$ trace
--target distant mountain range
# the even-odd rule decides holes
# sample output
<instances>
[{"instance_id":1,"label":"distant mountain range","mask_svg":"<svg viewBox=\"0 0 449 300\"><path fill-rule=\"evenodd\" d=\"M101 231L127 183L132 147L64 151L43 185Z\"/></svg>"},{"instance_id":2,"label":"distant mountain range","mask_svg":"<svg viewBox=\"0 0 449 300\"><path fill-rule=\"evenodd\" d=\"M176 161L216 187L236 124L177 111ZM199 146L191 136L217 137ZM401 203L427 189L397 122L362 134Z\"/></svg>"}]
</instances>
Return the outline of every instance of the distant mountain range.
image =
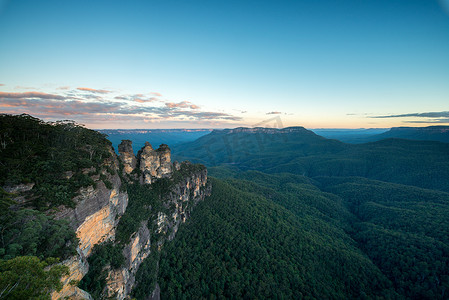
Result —
<instances>
[{"instance_id":1,"label":"distant mountain range","mask_svg":"<svg viewBox=\"0 0 449 300\"><path fill-rule=\"evenodd\" d=\"M449 126L430 126L428 127L394 127L390 129L334 129L312 129L313 132L324 137L331 139L336 139L346 143L356 144L377 141L388 138L398 138L414 140L425 140L432 141L449 142Z\"/></svg>"},{"instance_id":2,"label":"distant mountain range","mask_svg":"<svg viewBox=\"0 0 449 300\"><path fill-rule=\"evenodd\" d=\"M108 138L112 143L115 150L117 151L118 144L124 139L128 139L133 141L133 148L136 153L138 149L142 148L146 141L150 142L156 149L161 144L175 145L195 140L200 137L211 132L211 129L105 129L103 130L97 130L102 133L107 134Z\"/></svg>"},{"instance_id":3,"label":"distant mountain range","mask_svg":"<svg viewBox=\"0 0 449 300\"><path fill-rule=\"evenodd\" d=\"M368 137L369 140L374 141L383 139L388 138L398 138L414 140L419 140L438 141L442 142L449 143L449 126L431 126L427 127L393 127L388 131L374 136Z\"/></svg>"},{"instance_id":4,"label":"distant mountain range","mask_svg":"<svg viewBox=\"0 0 449 300\"><path fill-rule=\"evenodd\" d=\"M187 159L210 166L218 166L223 165L235 167L241 170L257 170L269 173L287 172L310 177L323 176L356 176L422 187L449 191L449 184L446 180L449 176L449 144L433 141L420 141L395 138L390 138L363 144L347 144L334 139L327 139L312 132L302 127L291 127L283 129L263 128L241 128L221 130L215 130L194 141L174 146L172 152L175 159L182 160Z\"/></svg>"}]
</instances>

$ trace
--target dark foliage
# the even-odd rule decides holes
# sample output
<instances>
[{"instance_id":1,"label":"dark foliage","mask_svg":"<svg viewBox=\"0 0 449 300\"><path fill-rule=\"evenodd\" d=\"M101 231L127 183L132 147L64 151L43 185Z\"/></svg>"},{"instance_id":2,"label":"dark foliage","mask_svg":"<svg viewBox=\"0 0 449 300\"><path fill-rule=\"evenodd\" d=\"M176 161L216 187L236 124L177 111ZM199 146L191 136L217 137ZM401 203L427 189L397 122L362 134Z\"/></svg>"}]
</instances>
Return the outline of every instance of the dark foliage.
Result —
<instances>
[{"instance_id":1,"label":"dark foliage","mask_svg":"<svg viewBox=\"0 0 449 300\"><path fill-rule=\"evenodd\" d=\"M244 183L236 188L237 181L224 182L214 179L212 196L197 206L187 224L181 228L173 242L166 244L162 253L159 282L162 290L162 297L170 299L230 298L258 298L299 299L304 298L339 299L371 297L395 297L391 284L367 258L360 251L342 229L334 224L312 216L307 213L291 212L280 204L288 205L288 196L276 195L278 204L273 203L269 196L253 191L254 187ZM319 214L315 208L300 203L302 199L296 199L299 204ZM259 186L259 190L269 191L263 186Z\"/></svg>"},{"instance_id":2,"label":"dark foliage","mask_svg":"<svg viewBox=\"0 0 449 300\"><path fill-rule=\"evenodd\" d=\"M103 291L106 285L106 280L109 268L116 269L120 267L124 264L124 257L122 251L122 247L111 242L106 242L106 243L95 245L91 255L88 259L89 267L89 271L83 278L79 285L79 287L87 291L96 299L101 299Z\"/></svg>"},{"instance_id":3,"label":"dark foliage","mask_svg":"<svg viewBox=\"0 0 449 300\"><path fill-rule=\"evenodd\" d=\"M17 211L9 210L3 211L0 217L0 258L5 259L11 259L18 256L37 256L41 259L52 257L57 257L63 260L76 253L77 239L74 231L65 220L56 220L38 211L27 209Z\"/></svg>"},{"instance_id":4,"label":"dark foliage","mask_svg":"<svg viewBox=\"0 0 449 300\"><path fill-rule=\"evenodd\" d=\"M12 116L14 115L0 114L0 186L10 186L22 183L35 183L32 192L34 206L40 209L61 205L73 206L72 198L80 187L94 184L91 178L83 173L83 169L100 166L103 161L111 156L109 149L110 143L103 134L83 127L71 121L60 121L52 123L47 123L28 115Z\"/></svg>"}]
</instances>

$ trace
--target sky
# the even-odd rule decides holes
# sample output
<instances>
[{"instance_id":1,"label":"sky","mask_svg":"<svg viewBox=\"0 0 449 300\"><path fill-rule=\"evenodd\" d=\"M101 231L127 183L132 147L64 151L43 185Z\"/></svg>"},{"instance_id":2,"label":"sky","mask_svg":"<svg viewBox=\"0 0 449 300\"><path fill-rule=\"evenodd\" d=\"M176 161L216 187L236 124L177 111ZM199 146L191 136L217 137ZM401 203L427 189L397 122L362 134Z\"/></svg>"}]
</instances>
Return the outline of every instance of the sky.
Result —
<instances>
[{"instance_id":1,"label":"sky","mask_svg":"<svg viewBox=\"0 0 449 300\"><path fill-rule=\"evenodd\" d=\"M73 0L0 0L0 113L18 114L27 113L48 121L70 119L95 129L118 128L226 128L242 126L328 128L385 128L397 126L449 125L449 0L250 0L131 0L125 1Z\"/></svg>"}]
</instances>

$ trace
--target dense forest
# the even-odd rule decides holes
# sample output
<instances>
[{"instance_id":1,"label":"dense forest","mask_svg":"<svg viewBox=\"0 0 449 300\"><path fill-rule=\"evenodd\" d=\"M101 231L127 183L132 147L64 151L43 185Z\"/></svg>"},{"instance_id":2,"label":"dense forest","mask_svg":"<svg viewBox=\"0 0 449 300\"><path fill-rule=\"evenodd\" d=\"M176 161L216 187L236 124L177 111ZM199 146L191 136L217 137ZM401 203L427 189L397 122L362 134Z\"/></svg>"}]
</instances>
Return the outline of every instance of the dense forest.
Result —
<instances>
[{"instance_id":1,"label":"dense forest","mask_svg":"<svg viewBox=\"0 0 449 300\"><path fill-rule=\"evenodd\" d=\"M115 241L96 245L88 258L89 271L80 282L72 283L90 292L94 299L102 299L108 270L120 268L124 263L123 248L143 221L151 231L151 252L136 271L136 284L130 296L145 300L159 284L162 299L215 299L231 298L260 299L449 299L449 144L438 142L388 139L366 144L350 145L321 137L301 127L283 129L243 129L216 131L174 149L175 157L207 163L212 194L190 211L190 217L179 229L173 240L159 247L159 236L155 233L154 212L168 209L160 200L180 180L190 173L203 170L204 166L184 162L171 178L163 178L150 185L140 185L133 181L121 186L128 191L130 201L116 228ZM0 115L0 298L15 299L49 298L52 291L61 288L60 277L68 272L68 268L56 263L73 255L78 241L74 231L65 220L55 220L49 212L62 205L71 207L80 187L94 185L101 181L107 186L111 184L105 174L112 174L110 144L104 135L69 121L47 123L27 115L16 116Z\"/></svg>"},{"instance_id":2,"label":"dense forest","mask_svg":"<svg viewBox=\"0 0 449 300\"><path fill-rule=\"evenodd\" d=\"M449 243L447 239L449 208L449 193L353 177L345 178L321 177L312 179L294 174L267 174L254 171L232 173L214 167L211 173L218 174L226 173L227 179L214 179L212 196L198 206L185 226L180 231L174 241L166 246L162 253L159 283L162 289L162 297L171 299L207 297L211 294L218 298L327 298L339 299L352 298L373 298L446 299L449 286Z\"/></svg>"},{"instance_id":3,"label":"dense forest","mask_svg":"<svg viewBox=\"0 0 449 300\"><path fill-rule=\"evenodd\" d=\"M215 177L212 196L200 205L175 239L162 253L160 279L163 298L177 299L185 297L240 298L350 298L447 299L449 286L449 203L448 182L449 144L437 142L389 139L367 144L350 145L320 137L302 128L294 128L289 130L263 129L215 131L195 141L178 147L175 155L207 163L210 167L209 174ZM261 252L245 252L255 248ZM354 289L353 282L357 282L358 289Z\"/></svg>"}]
</instances>

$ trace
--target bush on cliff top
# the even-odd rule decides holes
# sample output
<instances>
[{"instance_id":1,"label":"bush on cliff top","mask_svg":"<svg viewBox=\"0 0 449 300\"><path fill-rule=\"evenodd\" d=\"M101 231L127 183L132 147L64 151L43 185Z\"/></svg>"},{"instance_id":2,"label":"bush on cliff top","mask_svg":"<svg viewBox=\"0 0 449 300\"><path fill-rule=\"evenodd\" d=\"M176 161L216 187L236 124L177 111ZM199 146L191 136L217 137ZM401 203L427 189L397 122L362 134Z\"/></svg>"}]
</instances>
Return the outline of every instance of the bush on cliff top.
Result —
<instances>
[{"instance_id":1,"label":"bush on cliff top","mask_svg":"<svg viewBox=\"0 0 449 300\"><path fill-rule=\"evenodd\" d=\"M22 183L35 183L32 190L34 206L43 209L60 205L73 206L72 198L80 187L93 184L93 182L87 175L83 174L83 169L100 166L105 159L111 156L108 148L111 144L104 135L96 131L87 129L72 121L45 122L41 120L25 114L17 115L0 114L0 186L12 186Z\"/></svg>"}]
</instances>

